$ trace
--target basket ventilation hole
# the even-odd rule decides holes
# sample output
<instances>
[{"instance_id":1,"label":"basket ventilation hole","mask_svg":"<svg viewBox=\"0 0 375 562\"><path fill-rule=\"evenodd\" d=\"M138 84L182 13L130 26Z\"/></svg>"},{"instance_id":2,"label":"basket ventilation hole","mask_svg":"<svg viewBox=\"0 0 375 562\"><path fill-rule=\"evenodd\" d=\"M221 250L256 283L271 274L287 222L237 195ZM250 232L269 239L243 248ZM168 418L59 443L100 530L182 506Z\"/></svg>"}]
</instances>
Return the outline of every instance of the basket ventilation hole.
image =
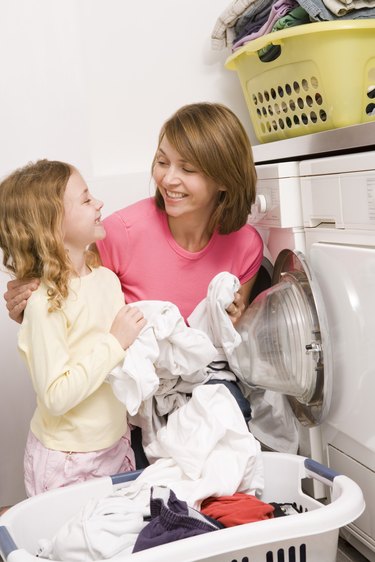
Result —
<instances>
[{"instance_id":1,"label":"basket ventilation hole","mask_svg":"<svg viewBox=\"0 0 375 562\"><path fill-rule=\"evenodd\" d=\"M299 546L299 559L296 558L296 548L292 545L287 551L283 549L278 549L276 554L271 551L266 552L266 562L307 562L306 550L306 546L304 543ZM236 562L235 560L231 562Z\"/></svg>"},{"instance_id":2,"label":"basket ventilation hole","mask_svg":"<svg viewBox=\"0 0 375 562\"><path fill-rule=\"evenodd\" d=\"M314 75L308 79L295 80L292 85L288 83L270 88L269 90L258 91L257 94L252 94L252 100L256 109L256 113L259 120L261 129L263 134L279 130L284 130L286 127L290 129L296 126L306 126L310 123L314 125L318 123L327 121L328 117L326 111L322 109L323 103L323 96L318 92L313 93L312 88L318 88L319 84L318 80ZM367 96L370 100L374 99L374 102L367 104L366 113L371 116L375 116L375 84L368 88ZM286 114L284 118L275 119L275 117L283 113ZM289 96L289 100L282 100L283 96ZM309 108L311 108L310 112L305 111ZM317 106L321 106L319 112ZM300 113L304 108L305 112Z\"/></svg>"},{"instance_id":3,"label":"basket ventilation hole","mask_svg":"<svg viewBox=\"0 0 375 562\"><path fill-rule=\"evenodd\" d=\"M234 559L231 560L231 562L250 562L248 557L246 556L244 557L240 560Z\"/></svg>"},{"instance_id":4,"label":"basket ventilation hole","mask_svg":"<svg viewBox=\"0 0 375 562\"><path fill-rule=\"evenodd\" d=\"M375 103L373 102L374 103L369 103L366 107L366 112L367 116L371 117L375 116ZM373 84L368 87L367 92L367 97L371 100L375 100L375 84L374 86Z\"/></svg>"}]
</instances>

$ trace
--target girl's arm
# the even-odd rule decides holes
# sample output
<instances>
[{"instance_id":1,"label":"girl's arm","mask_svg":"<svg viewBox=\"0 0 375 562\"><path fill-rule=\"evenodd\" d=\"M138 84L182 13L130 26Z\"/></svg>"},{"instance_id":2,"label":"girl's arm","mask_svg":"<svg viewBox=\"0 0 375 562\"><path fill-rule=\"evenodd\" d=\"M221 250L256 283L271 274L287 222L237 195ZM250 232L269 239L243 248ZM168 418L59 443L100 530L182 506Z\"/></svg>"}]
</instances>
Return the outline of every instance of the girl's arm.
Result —
<instances>
[{"instance_id":1,"label":"girl's arm","mask_svg":"<svg viewBox=\"0 0 375 562\"><path fill-rule=\"evenodd\" d=\"M127 340L120 342L117 336L110 333L98 333L97 337L87 340L85 334L80 341L78 334L74 352L68 346L68 331L73 329L62 311L48 312L48 305L44 296L35 295L28 305L19 334L19 348L29 368L34 388L38 398L52 416L61 416L93 394L103 383L108 373L119 363L123 361L125 354L123 347L130 345L144 325L143 316L134 307L130 315L125 314L126 319L116 317L116 330L122 334L126 333ZM124 315L121 308L119 315Z\"/></svg>"}]
</instances>

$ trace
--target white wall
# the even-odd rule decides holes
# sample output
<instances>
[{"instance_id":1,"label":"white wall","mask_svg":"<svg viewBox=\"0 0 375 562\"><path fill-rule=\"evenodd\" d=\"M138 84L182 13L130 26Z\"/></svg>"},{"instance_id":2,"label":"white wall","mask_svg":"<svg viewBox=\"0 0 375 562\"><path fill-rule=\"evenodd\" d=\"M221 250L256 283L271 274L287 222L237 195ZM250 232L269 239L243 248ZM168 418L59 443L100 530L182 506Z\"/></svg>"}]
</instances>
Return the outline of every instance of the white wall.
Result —
<instances>
[{"instance_id":1,"label":"white wall","mask_svg":"<svg viewBox=\"0 0 375 562\"><path fill-rule=\"evenodd\" d=\"M3 0L0 4L0 67L1 71L0 138L0 177L28 161L44 157L65 160L77 166L87 179L94 194L105 201L104 215L152 192L149 170L160 126L182 104L199 101L216 101L224 103L233 109L245 125L252 141L254 137L236 74L224 69L224 61L230 52L210 50L210 35L217 18L231 0L147 0L136 2L120 0ZM24 497L22 469L22 455L29 422L34 406L34 397L27 374L16 353L16 325L8 319L4 302L0 302L0 354L2 361L0 384L0 506L17 501ZM8 275L0 273L0 295L4 292Z\"/></svg>"}]
</instances>

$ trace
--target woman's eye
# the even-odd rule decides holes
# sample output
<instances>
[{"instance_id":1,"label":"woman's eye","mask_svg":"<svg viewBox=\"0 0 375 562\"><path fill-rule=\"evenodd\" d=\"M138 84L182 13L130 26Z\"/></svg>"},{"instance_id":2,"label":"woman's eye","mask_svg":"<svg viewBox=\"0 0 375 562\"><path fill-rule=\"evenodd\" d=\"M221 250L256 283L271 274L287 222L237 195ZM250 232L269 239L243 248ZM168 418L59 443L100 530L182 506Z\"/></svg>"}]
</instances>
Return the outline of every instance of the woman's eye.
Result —
<instances>
[{"instance_id":1,"label":"woman's eye","mask_svg":"<svg viewBox=\"0 0 375 562\"><path fill-rule=\"evenodd\" d=\"M166 166L167 164L167 162L161 160L157 160L157 164L161 166Z\"/></svg>"},{"instance_id":2,"label":"woman's eye","mask_svg":"<svg viewBox=\"0 0 375 562\"><path fill-rule=\"evenodd\" d=\"M188 168L185 168L184 166L183 170L184 172L189 173L195 173L196 171L196 170Z\"/></svg>"}]
</instances>

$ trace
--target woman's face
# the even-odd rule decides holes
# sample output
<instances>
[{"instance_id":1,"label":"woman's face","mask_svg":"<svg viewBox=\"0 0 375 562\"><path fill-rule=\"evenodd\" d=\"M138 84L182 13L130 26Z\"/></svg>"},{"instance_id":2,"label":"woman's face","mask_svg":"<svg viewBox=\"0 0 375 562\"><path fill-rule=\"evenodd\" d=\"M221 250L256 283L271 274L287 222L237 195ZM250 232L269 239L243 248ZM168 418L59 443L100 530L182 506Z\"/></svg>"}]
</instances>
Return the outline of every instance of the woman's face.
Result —
<instances>
[{"instance_id":1,"label":"woman's face","mask_svg":"<svg viewBox=\"0 0 375 562\"><path fill-rule=\"evenodd\" d=\"M153 178L163 198L166 212L171 217L177 217L197 214L205 218L210 217L217 203L218 194L221 190L214 180L206 176L183 158L174 148L165 136L160 144L156 157L153 172Z\"/></svg>"}]
</instances>

